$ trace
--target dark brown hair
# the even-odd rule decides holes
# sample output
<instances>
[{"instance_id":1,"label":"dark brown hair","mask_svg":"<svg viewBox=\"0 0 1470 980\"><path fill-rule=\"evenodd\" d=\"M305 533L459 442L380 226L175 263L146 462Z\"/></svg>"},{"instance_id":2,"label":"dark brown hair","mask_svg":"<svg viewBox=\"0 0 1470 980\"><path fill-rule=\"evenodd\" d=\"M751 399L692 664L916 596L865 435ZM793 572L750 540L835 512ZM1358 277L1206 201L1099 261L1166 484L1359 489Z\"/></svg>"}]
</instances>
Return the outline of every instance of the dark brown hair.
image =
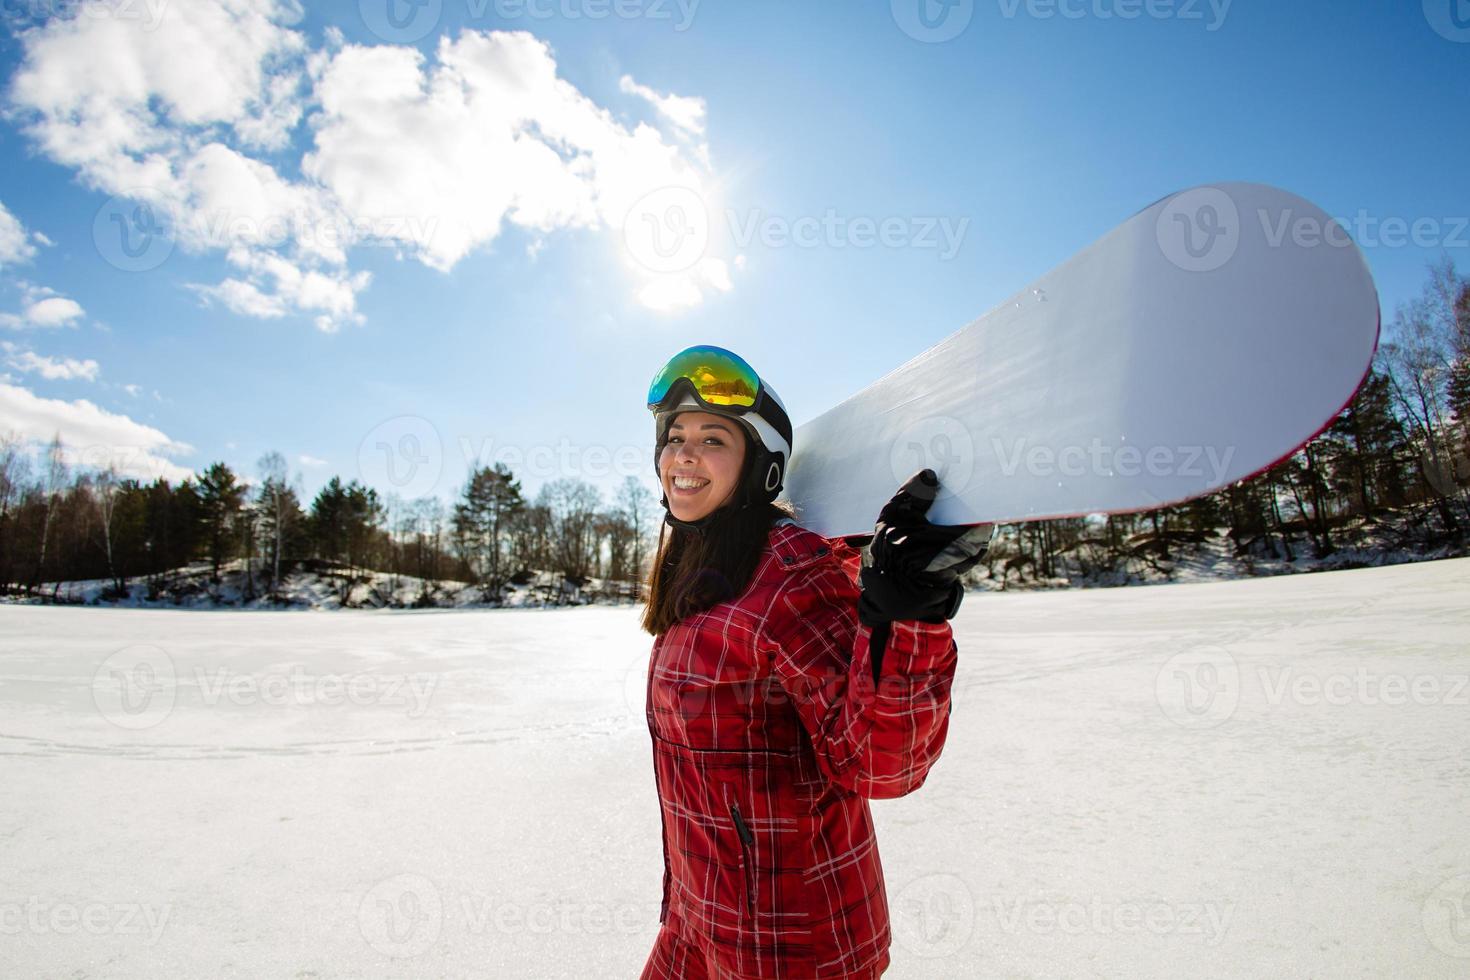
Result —
<instances>
[{"instance_id":1,"label":"dark brown hair","mask_svg":"<svg viewBox=\"0 0 1470 980\"><path fill-rule=\"evenodd\" d=\"M661 523L659 543L647 585L647 600L641 626L652 635L659 636L679 621L739 596L745 591L767 544L771 529L780 518L795 516L792 507L784 501L752 505L741 510L734 500L721 507L702 533ZM738 488L745 485L746 472L755 460L747 438L747 454Z\"/></svg>"}]
</instances>

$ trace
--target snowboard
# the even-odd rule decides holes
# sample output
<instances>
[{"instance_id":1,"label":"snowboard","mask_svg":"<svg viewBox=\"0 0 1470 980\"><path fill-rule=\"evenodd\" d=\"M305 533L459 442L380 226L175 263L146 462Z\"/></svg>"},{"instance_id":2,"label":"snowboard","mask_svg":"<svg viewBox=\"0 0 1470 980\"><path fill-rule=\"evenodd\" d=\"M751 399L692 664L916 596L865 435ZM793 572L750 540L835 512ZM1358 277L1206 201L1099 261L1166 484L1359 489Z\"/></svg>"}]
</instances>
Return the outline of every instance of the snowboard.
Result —
<instances>
[{"instance_id":1,"label":"snowboard","mask_svg":"<svg viewBox=\"0 0 1470 980\"><path fill-rule=\"evenodd\" d=\"M1011 299L796 430L784 492L802 525L830 538L870 535L880 508L909 476L926 466L937 471L942 485L928 516L933 523L973 525L1144 511L1203 496L1268 469L1314 438L1345 408L1367 376L1382 322L1376 289L1362 253L1343 228L1315 205L1286 191L1254 183L1221 183L1187 190L1157 201Z\"/></svg>"}]
</instances>

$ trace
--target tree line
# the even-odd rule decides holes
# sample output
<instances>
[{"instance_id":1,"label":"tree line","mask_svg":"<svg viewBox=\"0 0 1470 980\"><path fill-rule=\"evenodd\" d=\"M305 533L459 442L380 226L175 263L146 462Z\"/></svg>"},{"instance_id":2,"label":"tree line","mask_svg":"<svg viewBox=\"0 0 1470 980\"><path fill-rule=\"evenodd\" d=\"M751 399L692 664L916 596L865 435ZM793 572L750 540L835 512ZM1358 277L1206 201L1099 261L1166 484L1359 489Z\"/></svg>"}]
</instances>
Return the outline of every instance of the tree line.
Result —
<instances>
[{"instance_id":1,"label":"tree line","mask_svg":"<svg viewBox=\"0 0 1470 980\"><path fill-rule=\"evenodd\" d=\"M610 502L584 480L555 479L528 500L513 472L502 464L474 468L456 501L382 499L375 489L333 477L306 507L280 453L267 453L258 461L259 479L250 485L221 461L175 486L162 478L146 484L106 471L69 469L57 436L34 472L19 436L0 437L0 592L39 594L43 583L106 578L115 597L141 579L156 593L180 566L206 561L214 583L227 562L241 561L247 598L276 595L286 575L296 568L333 574L344 589L365 572L381 572L423 579L426 594L442 581L472 582L492 604L538 571L552 572L576 588L594 578L629 583L628 595L645 576L660 516L652 493L636 477L628 477ZM1292 456L1261 474L1187 503L1144 513L1002 525L986 557L990 578L1001 583L1079 577L1123 582L1170 570L1171 562L1224 529L1234 554L1246 564L1329 557L1343 547L1432 549L1464 546L1470 514L1470 284L1447 259L1433 266L1421 296L1400 308L1362 388L1328 428Z\"/></svg>"},{"instance_id":2,"label":"tree line","mask_svg":"<svg viewBox=\"0 0 1470 980\"><path fill-rule=\"evenodd\" d=\"M1421 295L1398 310L1358 394L1323 432L1287 459L1260 474L1193 501L1142 513L1108 516L1102 522L1076 518L1000 526L987 554L990 578L1001 583L1076 578L1121 582L1172 574L1172 563L1224 529L1232 554L1250 571L1257 562L1293 562L1304 556L1325 560L1345 548L1463 553L1470 516L1470 283L1447 257L1431 267Z\"/></svg>"},{"instance_id":3,"label":"tree line","mask_svg":"<svg viewBox=\"0 0 1470 980\"><path fill-rule=\"evenodd\" d=\"M161 478L145 483L106 471L71 470L58 437L53 439L34 478L19 437L0 437L0 590L35 595L50 582L53 596L63 581L104 579L111 583L103 598L125 596L130 582L145 581L152 596L166 588L174 571L193 562L206 562L211 583L219 584L224 565L235 561L243 571L243 598L278 597L282 582L294 570L326 573L337 581L344 596L352 583L373 572L423 579L425 605L432 590L449 581L474 584L488 603L501 602L509 585L525 583L535 572L551 572L577 587L595 578L630 584L620 591L635 594L653 525L654 495L635 477L628 477L607 505L597 487L574 478L551 481L529 500L512 472L502 464L474 468L457 500L447 507L440 498L383 499L375 489L333 476L306 507L280 453L270 451L258 461L259 479L250 485L222 461L175 485Z\"/></svg>"}]
</instances>

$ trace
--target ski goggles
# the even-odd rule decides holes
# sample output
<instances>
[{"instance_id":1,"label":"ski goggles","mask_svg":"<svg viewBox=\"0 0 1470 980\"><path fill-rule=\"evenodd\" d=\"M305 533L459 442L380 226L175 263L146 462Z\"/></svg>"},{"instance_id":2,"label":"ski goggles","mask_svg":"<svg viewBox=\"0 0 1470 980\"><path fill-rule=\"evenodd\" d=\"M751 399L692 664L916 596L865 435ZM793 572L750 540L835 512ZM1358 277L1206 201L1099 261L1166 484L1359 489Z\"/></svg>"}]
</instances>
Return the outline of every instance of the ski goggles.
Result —
<instances>
[{"instance_id":1,"label":"ski goggles","mask_svg":"<svg viewBox=\"0 0 1470 980\"><path fill-rule=\"evenodd\" d=\"M729 351L715 346L702 345L689 348L674 356L655 376L648 393L648 405L651 410L663 405L679 382L684 381L699 402L710 407L735 408L754 408L761 392L761 381L753 368L740 357Z\"/></svg>"}]
</instances>

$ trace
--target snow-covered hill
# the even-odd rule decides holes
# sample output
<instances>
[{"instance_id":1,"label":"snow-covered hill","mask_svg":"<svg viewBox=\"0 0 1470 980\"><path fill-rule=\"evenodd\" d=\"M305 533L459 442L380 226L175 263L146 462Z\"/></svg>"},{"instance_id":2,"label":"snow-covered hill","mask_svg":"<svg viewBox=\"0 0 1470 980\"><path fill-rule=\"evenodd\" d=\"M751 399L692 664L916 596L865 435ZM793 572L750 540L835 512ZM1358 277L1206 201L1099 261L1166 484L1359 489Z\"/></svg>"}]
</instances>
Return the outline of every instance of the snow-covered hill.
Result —
<instances>
[{"instance_id":1,"label":"snow-covered hill","mask_svg":"<svg viewBox=\"0 0 1470 980\"><path fill-rule=\"evenodd\" d=\"M383 610L346 616L9 605L0 611L0 976L54 977L636 977L656 932L662 861L643 694L649 644L632 607L515 611ZM1470 559L1157 588L970 595L955 622L960 659L948 745L925 785L909 797L873 803L894 921L893 978L1056 977L1464 977L1470 968Z\"/></svg>"}]
</instances>

